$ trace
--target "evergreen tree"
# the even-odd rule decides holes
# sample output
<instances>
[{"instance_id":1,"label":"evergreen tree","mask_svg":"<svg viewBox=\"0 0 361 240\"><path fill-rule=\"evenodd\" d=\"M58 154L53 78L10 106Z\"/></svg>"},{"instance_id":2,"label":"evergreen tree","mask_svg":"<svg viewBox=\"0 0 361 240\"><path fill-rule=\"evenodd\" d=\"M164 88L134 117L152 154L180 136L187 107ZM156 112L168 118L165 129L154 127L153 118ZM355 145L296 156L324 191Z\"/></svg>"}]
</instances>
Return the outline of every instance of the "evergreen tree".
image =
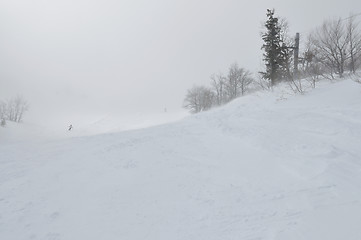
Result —
<instances>
[{"instance_id":1,"label":"evergreen tree","mask_svg":"<svg viewBox=\"0 0 361 240\"><path fill-rule=\"evenodd\" d=\"M286 53L287 47L283 42L281 36L281 26L278 18L274 17L274 10L267 9L267 20L265 24L266 30L267 31L262 34L262 38L264 42L262 48L265 51L263 55L266 67L266 71L261 73L264 79L271 81L271 85L275 84L277 80L280 80L287 75L284 71L285 62L288 57Z\"/></svg>"}]
</instances>

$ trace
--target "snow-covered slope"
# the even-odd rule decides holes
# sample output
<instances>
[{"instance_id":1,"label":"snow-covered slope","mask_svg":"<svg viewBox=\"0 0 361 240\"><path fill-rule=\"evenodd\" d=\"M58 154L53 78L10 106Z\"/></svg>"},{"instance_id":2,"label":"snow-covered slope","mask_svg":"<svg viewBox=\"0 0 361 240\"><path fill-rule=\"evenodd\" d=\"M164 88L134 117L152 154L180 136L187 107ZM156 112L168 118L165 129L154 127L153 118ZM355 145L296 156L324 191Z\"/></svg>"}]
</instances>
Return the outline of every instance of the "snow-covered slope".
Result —
<instances>
[{"instance_id":1,"label":"snow-covered slope","mask_svg":"<svg viewBox=\"0 0 361 240\"><path fill-rule=\"evenodd\" d=\"M52 141L11 143L3 143L0 147L0 239L24 240L29 239L86 240L113 239L136 240L140 239L155 240L217 240L221 239L264 240L321 240L357 240L361 239L361 84L348 80L317 88L306 95L289 96L276 89L273 93L261 92L235 100L226 106L193 116L178 122L140 130Z\"/></svg>"},{"instance_id":2,"label":"snow-covered slope","mask_svg":"<svg viewBox=\"0 0 361 240\"><path fill-rule=\"evenodd\" d=\"M39 122L39 115L35 118L28 120L24 123L18 124L8 121L5 128L0 128L0 144L12 142L27 141L31 140L32 141L61 139L73 137L85 136L122 131L145 128L149 127L177 121L184 118L190 114L185 111L177 111L173 112L149 113L130 113L124 114L114 113L106 115L86 115L81 117L77 116L66 117L74 121L53 118L51 115ZM72 131L67 131L70 124L73 126Z\"/></svg>"},{"instance_id":3,"label":"snow-covered slope","mask_svg":"<svg viewBox=\"0 0 361 240\"><path fill-rule=\"evenodd\" d=\"M122 114L111 114L101 117L96 120L76 128L71 134L73 135L82 136L99 134L106 133L123 131L130 130L145 128L149 127L177 121L184 118L189 115L184 109L183 111L173 112L151 113L145 113L129 114L126 115Z\"/></svg>"}]
</instances>

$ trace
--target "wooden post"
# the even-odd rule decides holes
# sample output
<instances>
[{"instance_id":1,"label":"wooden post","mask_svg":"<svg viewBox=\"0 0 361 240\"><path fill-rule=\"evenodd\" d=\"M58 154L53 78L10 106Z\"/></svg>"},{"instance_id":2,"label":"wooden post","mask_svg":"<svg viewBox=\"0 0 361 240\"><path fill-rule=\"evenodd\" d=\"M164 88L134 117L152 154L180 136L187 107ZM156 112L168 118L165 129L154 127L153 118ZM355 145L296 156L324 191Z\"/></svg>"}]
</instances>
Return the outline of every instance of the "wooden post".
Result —
<instances>
[{"instance_id":1,"label":"wooden post","mask_svg":"<svg viewBox=\"0 0 361 240\"><path fill-rule=\"evenodd\" d=\"M299 55L299 40L300 36L299 33L296 33L295 39L294 54L294 76L297 80L298 77L298 71Z\"/></svg>"}]
</instances>

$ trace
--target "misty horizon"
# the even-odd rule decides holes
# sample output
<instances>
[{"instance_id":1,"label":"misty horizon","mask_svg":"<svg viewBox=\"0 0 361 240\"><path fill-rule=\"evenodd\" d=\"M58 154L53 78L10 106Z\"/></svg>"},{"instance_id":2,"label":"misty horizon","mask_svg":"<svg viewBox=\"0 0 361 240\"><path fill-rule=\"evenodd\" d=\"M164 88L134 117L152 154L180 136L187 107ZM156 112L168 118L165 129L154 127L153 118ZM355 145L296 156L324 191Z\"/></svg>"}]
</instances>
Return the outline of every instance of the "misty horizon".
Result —
<instances>
[{"instance_id":1,"label":"misty horizon","mask_svg":"<svg viewBox=\"0 0 361 240\"><path fill-rule=\"evenodd\" d=\"M169 112L181 111L184 97L187 89L194 85L209 84L209 78L213 73L226 72L229 66L235 62L254 73L262 70L261 33L267 7L274 8L277 15L288 20L291 35L300 32L302 41L314 27L322 24L323 20L335 17L347 17L355 9L361 9L361 4L357 1L330 1L326 4L319 1L257 1L247 4L236 1L167 1L163 0L151 1L77 1L48 2L40 1L2 1L0 11L1 20L0 27L2 34L0 41L1 86L0 95L1 100L21 94L32 106L27 114L32 119L48 117L70 119L75 115L81 116L115 113L137 113L141 112L158 113L163 112L166 107Z\"/></svg>"}]
</instances>

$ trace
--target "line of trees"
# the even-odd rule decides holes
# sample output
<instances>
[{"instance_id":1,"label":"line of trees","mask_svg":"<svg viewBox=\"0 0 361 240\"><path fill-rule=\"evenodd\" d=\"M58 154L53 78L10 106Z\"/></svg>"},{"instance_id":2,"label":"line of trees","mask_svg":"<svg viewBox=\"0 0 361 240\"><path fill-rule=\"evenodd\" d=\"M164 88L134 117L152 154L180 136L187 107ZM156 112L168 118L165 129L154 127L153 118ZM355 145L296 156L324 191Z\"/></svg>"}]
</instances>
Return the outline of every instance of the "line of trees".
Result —
<instances>
[{"instance_id":1,"label":"line of trees","mask_svg":"<svg viewBox=\"0 0 361 240\"><path fill-rule=\"evenodd\" d=\"M309 36L304 55L304 68L306 76L309 75L322 75L333 79L335 75L342 78L345 72L355 73L361 66L361 32L355 18L351 16L347 19L343 19L327 20L319 27L314 30Z\"/></svg>"},{"instance_id":2,"label":"line of trees","mask_svg":"<svg viewBox=\"0 0 361 240\"><path fill-rule=\"evenodd\" d=\"M23 116L25 112L29 109L29 105L28 104L21 96L17 96L17 97L10 99L6 101L0 101L0 115L1 125L4 126L6 122L6 120L16 122L20 122L23 120Z\"/></svg>"},{"instance_id":3,"label":"line of trees","mask_svg":"<svg viewBox=\"0 0 361 240\"><path fill-rule=\"evenodd\" d=\"M187 109L192 113L196 113L207 110L215 106L219 106L224 104L236 98L245 94L249 89L250 84L254 81L251 75L250 71L244 69L239 67L237 63L233 63L229 68L227 75L221 74L212 74L211 79L210 87L204 86L194 86L188 90L186 95L184 101L183 107Z\"/></svg>"},{"instance_id":4,"label":"line of trees","mask_svg":"<svg viewBox=\"0 0 361 240\"><path fill-rule=\"evenodd\" d=\"M288 33L288 25L286 20L275 17L275 11L267 8L267 20L264 25L265 30L262 34L263 43L262 48L264 50L263 59L265 63L265 71L260 72L263 80L269 81L271 87L281 81L289 81L300 91L301 85L297 86L295 82L302 78L312 78L312 87L315 87L315 80L320 76L334 79L335 76L342 78L345 72L354 73L361 67L361 32L354 15L346 19L326 20L321 26L316 28L309 36L304 45L304 50L301 56L301 60L297 66L292 65L294 58L293 54L296 47L292 39Z\"/></svg>"},{"instance_id":5,"label":"line of trees","mask_svg":"<svg viewBox=\"0 0 361 240\"><path fill-rule=\"evenodd\" d=\"M300 55L300 61L294 62L295 54L298 58L299 46L295 44L294 40L289 34L288 24L286 20L275 16L275 10L267 9L267 19L264 25L264 30L261 34L263 42L261 49L264 50L263 57L265 65L264 71L260 72L260 78L256 83L263 88L270 88L279 82L284 81L288 82L293 90L296 92L304 93L304 89L301 78L311 81L311 87L315 87L317 79L321 76L333 79L337 76L342 78L345 72L354 73L361 67L361 32L358 24L354 16L344 19L329 20L325 22L311 33L304 45L304 50ZM234 63L230 67L227 75L220 74L211 76L211 87L195 86L188 90L184 102L184 107L190 110L191 113L196 113L207 110L213 107L222 105L236 98L245 94L248 90L250 85L254 80L251 76L250 72Z\"/></svg>"}]
</instances>

